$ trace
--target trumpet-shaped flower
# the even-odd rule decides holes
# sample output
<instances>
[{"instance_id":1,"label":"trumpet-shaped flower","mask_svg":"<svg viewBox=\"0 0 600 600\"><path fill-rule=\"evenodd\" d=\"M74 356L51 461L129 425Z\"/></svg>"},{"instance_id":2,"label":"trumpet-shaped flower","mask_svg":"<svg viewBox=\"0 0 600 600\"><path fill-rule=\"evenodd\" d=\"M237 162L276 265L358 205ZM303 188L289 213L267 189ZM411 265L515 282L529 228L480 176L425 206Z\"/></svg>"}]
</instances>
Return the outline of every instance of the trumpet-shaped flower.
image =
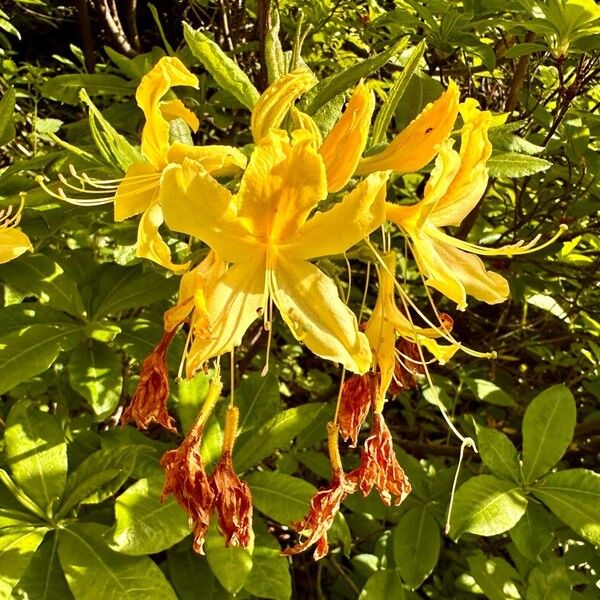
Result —
<instances>
[{"instance_id":1,"label":"trumpet-shaped flower","mask_svg":"<svg viewBox=\"0 0 600 600\"><path fill-rule=\"evenodd\" d=\"M5 263L18 257L28 251L34 250L27 235L17 228L21 215L21 208L13 216L11 207L7 209L0 211L0 264Z\"/></svg>"},{"instance_id":2,"label":"trumpet-shaped flower","mask_svg":"<svg viewBox=\"0 0 600 600\"><path fill-rule=\"evenodd\" d=\"M234 195L204 170L191 177L187 172L190 163L169 166L162 185L171 200L164 206L166 222L171 229L193 235L208 244L224 260L233 264L217 283L207 302L207 330L197 331L188 354L187 370L189 375L209 358L229 351L241 343L242 336L254 319L264 313L265 325L270 325L273 301L297 339L303 342L317 355L340 363L353 372L364 372L369 368L371 355L366 337L359 332L354 314L340 299L334 282L308 260L342 253L383 223L387 172L370 175L330 210L309 215L327 195L327 182L324 163L315 148L313 137L305 130L295 130L290 138L284 131L272 129L257 145L244 174L238 193Z\"/></svg>"},{"instance_id":3,"label":"trumpet-shaped flower","mask_svg":"<svg viewBox=\"0 0 600 600\"><path fill-rule=\"evenodd\" d=\"M542 246L533 249L536 239L524 246L520 243L509 245L496 249L485 248L452 237L442 230L443 226L458 226L477 204L485 191L488 179L486 163L491 153L491 145L486 134L492 118L490 112L478 110L476 101L469 99L460 108L464 123L461 134L460 154L453 149L451 139L439 145L439 155L426 187L423 200L412 206L386 205L387 218L401 228L408 238L416 261L426 283L457 303L459 309L465 309L467 294L490 304L502 302L507 298L509 291L508 282L501 275L486 270L482 260L475 254L488 255L516 255L539 249L554 241L560 232Z\"/></svg>"}]
</instances>

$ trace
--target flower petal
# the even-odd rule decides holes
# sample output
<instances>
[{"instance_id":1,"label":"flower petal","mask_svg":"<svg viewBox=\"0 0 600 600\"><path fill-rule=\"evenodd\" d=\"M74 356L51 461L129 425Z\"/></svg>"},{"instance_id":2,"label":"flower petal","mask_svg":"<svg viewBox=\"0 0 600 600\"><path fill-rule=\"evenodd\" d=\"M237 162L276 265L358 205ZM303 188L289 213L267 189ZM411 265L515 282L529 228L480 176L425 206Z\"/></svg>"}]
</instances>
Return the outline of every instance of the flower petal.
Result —
<instances>
[{"instance_id":1,"label":"flower petal","mask_svg":"<svg viewBox=\"0 0 600 600\"><path fill-rule=\"evenodd\" d=\"M185 158L191 159L200 162L205 170L215 177L235 175L245 168L247 163L247 159L245 155L236 148L223 145L195 146L175 142L170 147L167 154L167 158L170 163L183 163Z\"/></svg>"},{"instance_id":2,"label":"flower petal","mask_svg":"<svg viewBox=\"0 0 600 600\"><path fill-rule=\"evenodd\" d=\"M193 132L197 132L199 125L199 121L197 116L189 109L185 106L181 100L177 99L170 100L160 103L160 109L163 117L168 121L178 118L183 119L187 125L191 128Z\"/></svg>"},{"instance_id":3,"label":"flower petal","mask_svg":"<svg viewBox=\"0 0 600 600\"><path fill-rule=\"evenodd\" d=\"M19 229L12 227L0 227L0 264L14 259L28 251L32 251L33 248L28 236Z\"/></svg>"},{"instance_id":4,"label":"flower petal","mask_svg":"<svg viewBox=\"0 0 600 600\"><path fill-rule=\"evenodd\" d=\"M116 221L121 221L135 215L142 213L155 202L159 191L160 173L151 163L134 163L129 167L114 196L114 217Z\"/></svg>"},{"instance_id":5,"label":"flower petal","mask_svg":"<svg viewBox=\"0 0 600 600\"><path fill-rule=\"evenodd\" d=\"M208 244L225 262L243 262L255 252L256 241L243 226L235 213L230 192L213 178L198 162L185 159L182 165L172 164L165 169L161 184L161 203L166 223L172 230L182 232L196 237Z\"/></svg>"},{"instance_id":6,"label":"flower petal","mask_svg":"<svg viewBox=\"0 0 600 600\"><path fill-rule=\"evenodd\" d=\"M316 147L320 147L322 143L322 138L321 133L315 121L307 114L299 110L295 107L292 107L290 113L293 122L296 129L304 129L309 131L314 140Z\"/></svg>"},{"instance_id":7,"label":"flower petal","mask_svg":"<svg viewBox=\"0 0 600 600\"><path fill-rule=\"evenodd\" d=\"M273 276L272 288L273 298L287 324L296 338L304 343L314 353L320 357L340 363L350 371L362 374L370 368L371 355L367 338L359 332L355 315L341 300L334 282L315 266L305 261L289 260L279 257Z\"/></svg>"},{"instance_id":8,"label":"flower petal","mask_svg":"<svg viewBox=\"0 0 600 600\"><path fill-rule=\"evenodd\" d=\"M459 91L455 83L451 80L446 91L434 102L428 105L406 128L394 138L382 152L361 160L358 166L357 174L362 175L376 171L391 169L397 172L404 173L417 171L430 162L437 152L436 146L451 134L458 113Z\"/></svg>"},{"instance_id":9,"label":"flower petal","mask_svg":"<svg viewBox=\"0 0 600 600\"><path fill-rule=\"evenodd\" d=\"M326 212L318 212L306 222L288 243L281 244L280 248L289 256L298 259L306 259L343 253L382 224L385 219L385 203L386 183L390 172L381 172L372 174L354 188L342 201Z\"/></svg>"},{"instance_id":10,"label":"flower petal","mask_svg":"<svg viewBox=\"0 0 600 600\"><path fill-rule=\"evenodd\" d=\"M255 253L247 262L236 264L229 269L217 283L213 291L208 297L206 313L208 326L204 331L197 326L194 331L195 337L188 354L186 368L189 377L210 358L230 351L241 343L243 335L249 326L259 315L265 306L265 258Z\"/></svg>"},{"instance_id":11,"label":"flower petal","mask_svg":"<svg viewBox=\"0 0 600 600\"><path fill-rule=\"evenodd\" d=\"M160 169L166 165L165 158L169 143L169 124L161 111L160 102L162 98L172 86L183 85L198 88L198 80L183 64L177 57L163 57L157 63L142 79L136 91L136 101L144 113L146 121L142 134L141 152L156 168Z\"/></svg>"},{"instance_id":12,"label":"flower petal","mask_svg":"<svg viewBox=\"0 0 600 600\"><path fill-rule=\"evenodd\" d=\"M360 83L356 88L343 114L326 137L319 150L326 166L328 182L328 190L333 193L343 188L355 172L358 164L367 142L370 124L375 105L374 95L364 83Z\"/></svg>"},{"instance_id":13,"label":"flower petal","mask_svg":"<svg viewBox=\"0 0 600 600\"><path fill-rule=\"evenodd\" d=\"M277 128L281 125L283 119L294 103L300 96L317 83L317 79L307 68L301 68L287 74L273 82L260 97L252 112L251 125L254 141L258 142L269 133L270 129Z\"/></svg>"},{"instance_id":14,"label":"flower petal","mask_svg":"<svg viewBox=\"0 0 600 600\"><path fill-rule=\"evenodd\" d=\"M150 259L160 265L177 273L182 273L188 270L190 263L178 264L172 262L171 257L171 251L160 235L159 228L164 222L162 209L159 204L154 204L145 211L141 217L138 229L138 236L136 254L138 257Z\"/></svg>"},{"instance_id":15,"label":"flower petal","mask_svg":"<svg viewBox=\"0 0 600 600\"><path fill-rule=\"evenodd\" d=\"M253 234L264 239L286 241L304 223L311 209L327 196L327 184L324 163L314 147L314 141L307 130L297 130L293 133L291 143L285 131L273 130L257 144L243 177L237 198L239 216Z\"/></svg>"}]
</instances>

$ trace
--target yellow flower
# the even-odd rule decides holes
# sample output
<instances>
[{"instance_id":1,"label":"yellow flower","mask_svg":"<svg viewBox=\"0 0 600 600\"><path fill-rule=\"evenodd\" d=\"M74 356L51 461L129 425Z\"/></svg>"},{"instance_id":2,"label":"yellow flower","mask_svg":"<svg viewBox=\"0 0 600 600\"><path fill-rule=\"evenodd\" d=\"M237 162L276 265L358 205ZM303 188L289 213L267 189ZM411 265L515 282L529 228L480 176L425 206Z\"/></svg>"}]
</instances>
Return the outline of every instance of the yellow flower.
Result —
<instances>
[{"instance_id":1,"label":"yellow flower","mask_svg":"<svg viewBox=\"0 0 600 600\"><path fill-rule=\"evenodd\" d=\"M5 263L21 255L27 251L32 251L33 249L28 236L16 227L20 220L21 208L13 216L11 207L6 210L0 211L0 264Z\"/></svg>"},{"instance_id":2,"label":"yellow flower","mask_svg":"<svg viewBox=\"0 0 600 600\"><path fill-rule=\"evenodd\" d=\"M486 163L491 153L491 147L487 133L492 117L488 111L480 111L475 100L469 99L459 107L464 123L461 133L461 143L460 154L453 150L452 140L445 140L438 146L439 154L429 180L425 188L423 200L409 207L386 203L387 218L401 228L408 238L413 254L426 283L457 303L459 309L464 310L467 305L466 298L468 294L479 300L492 304L504 301L509 293L508 281L500 275L487 270L478 255L513 255L525 253L542 248L554 241L561 231L544 245L533 248L538 238L524 246L520 243L509 245L496 249L486 248L451 237L440 228L446 226L459 226L464 218L477 205L487 187L488 175Z\"/></svg>"},{"instance_id":3,"label":"yellow flower","mask_svg":"<svg viewBox=\"0 0 600 600\"><path fill-rule=\"evenodd\" d=\"M356 175L364 175L375 171L391 169L396 172L405 173L418 171L431 161L437 153L438 144L447 139L452 132L456 118L458 114L459 92L457 85L451 80L446 91L434 102L428 105L414 120L387 145L383 151L362 159L358 164Z\"/></svg>"},{"instance_id":4,"label":"yellow flower","mask_svg":"<svg viewBox=\"0 0 600 600\"><path fill-rule=\"evenodd\" d=\"M142 134L141 151L148 162L131 164L114 197L115 217L117 221L142 213L138 233L137 255L150 259L176 272L182 272L188 269L189 263L178 265L172 262L169 248L160 235L159 229L163 222L162 206L169 199L161 192L161 180L164 169L169 164L182 162L187 158L196 160L208 171L218 176L232 175L246 166L246 157L236 149L226 146L215 146L195 147L177 142L170 144L169 139L169 121L175 118L182 118L195 132L199 125L197 117L177 99L162 101L163 96L174 86L184 85L198 88L198 80L176 57L163 57L142 79L136 93L136 99L146 119Z\"/></svg>"},{"instance_id":5,"label":"yellow flower","mask_svg":"<svg viewBox=\"0 0 600 600\"><path fill-rule=\"evenodd\" d=\"M401 312L396 303L394 289L395 291L396 252L389 252L382 257L385 267L380 266L378 270L379 288L376 303L366 328L365 332L369 340L373 356L373 370L380 373L380 380L378 404L382 406L385 399L385 395L392 382L399 358L396 343L397 335L425 348L442 364L449 360L459 348L456 344L440 345L434 338L443 336L446 332L443 326L438 329L417 327ZM423 364L420 362L412 364L407 364L408 370Z\"/></svg>"},{"instance_id":6,"label":"yellow flower","mask_svg":"<svg viewBox=\"0 0 600 600\"><path fill-rule=\"evenodd\" d=\"M371 355L367 339L358 329L355 316L339 297L335 283L307 260L342 253L380 225L384 218L385 186L389 173L376 173L367 178L330 210L308 215L327 195L327 180L323 160L316 150L313 138L307 130L295 130L290 137L285 131L271 129L257 144L243 177L238 193L234 195L202 169L190 178L188 173L189 161L168 167L165 174L162 187L171 200L164 206L166 222L171 229L195 236L213 248L223 260L233 264L218 282L207 300L208 330L197 332L188 354L187 370L190 375L209 358L229 351L240 343L244 332L257 317L264 313L265 325L271 326L273 301L294 335L317 355L340 363L352 371L363 373L370 367Z\"/></svg>"}]
</instances>

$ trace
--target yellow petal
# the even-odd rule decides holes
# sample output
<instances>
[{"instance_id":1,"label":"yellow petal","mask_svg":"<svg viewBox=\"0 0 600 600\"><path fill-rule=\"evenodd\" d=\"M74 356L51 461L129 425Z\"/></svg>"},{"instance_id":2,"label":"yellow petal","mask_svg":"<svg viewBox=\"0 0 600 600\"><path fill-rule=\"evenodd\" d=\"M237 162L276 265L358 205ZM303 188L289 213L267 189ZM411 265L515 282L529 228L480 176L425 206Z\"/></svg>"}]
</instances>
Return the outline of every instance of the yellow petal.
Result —
<instances>
[{"instance_id":1,"label":"yellow petal","mask_svg":"<svg viewBox=\"0 0 600 600\"><path fill-rule=\"evenodd\" d=\"M183 119L187 125L191 128L193 132L197 132L199 125L199 121L196 115L184 105L182 101L178 99L173 99L173 100L162 102L160 104L160 109L163 117L168 121L178 118Z\"/></svg>"},{"instance_id":2,"label":"yellow petal","mask_svg":"<svg viewBox=\"0 0 600 600\"><path fill-rule=\"evenodd\" d=\"M391 169L397 172L404 173L417 171L431 161L437 152L436 148L439 143L448 138L451 133L458 113L459 91L455 83L451 81L446 91L434 102L428 105L406 128L394 138L382 152L360 160L356 174L362 175L376 171Z\"/></svg>"},{"instance_id":3,"label":"yellow petal","mask_svg":"<svg viewBox=\"0 0 600 600\"><path fill-rule=\"evenodd\" d=\"M190 263L178 264L172 262L170 249L160 235L159 229L163 222L163 213L160 204L154 204L145 211L141 217L138 229L138 238L136 252L137 257L146 258L155 262L160 265L177 273L184 273L189 267Z\"/></svg>"},{"instance_id":4,"label":"yellow petal","mask_svg":"<svg viewBox=\"0 0 600 600\"><path fill-rule=\"evenodd\" d=\"M365 335L359 332L355 315L340 299L335 283L315 266L305 261L289 260L281 258L277 263L273 277L272 288L273 298L287 324L296 338L305 344L312 352L321 357L339 363L352 372L364 373L370 368L371 358L368 341Z\"/></svg>"},{"instance_id":5,"label":"yellow petal","mask_svg":"<svg viewBox=\"0 0 600 600\"><path fill-rule=\"evenodd\" d=\"M464 123L461 133L460 168L455 175L442 198L436 204L430 215L431 222L438 226L459 226L466 215L470 213L480 200L485 191L488 180L488 172L486 164L493 150L488 138L488 130L493 117L489 111L480 111L475 100L469 98L460 107L460 111L463 117Z\"/></svg>"},{"instance_id":6,"label":"yellow petal","mask_svg":"<svg viewBox=\"0 0 600 600\"><path fill-rule=\"evenodd\" d=\"M306 259L342 253L362 239L382 224L385 219L385 205L386 183L390 172L372 174L354 188L342 201L326 212L318 212L306 222L289 242L280 244L281 251L297 259Z\"/></svg>"},{"instance_id":7,"label":"yellow petal","mask_svg":"<svg viewBox=\"0 0 600 600\"><path fill-rule=\"evenodd\" d=\"M32 251L33 249L32 245L27 235L19 229L12 227L0 227L0 264L14 259L28 251Z\"/></svg>"},{"instance_id":8,"label":"yellow petal","mask_svg":"<svg viewBox=\"0 0 600 600\"><path fill-rule=\"evenodd\" d=\"M279 130L273 130L257 144L243 177L237 197L238 213L248 229L256 236L265 239L285 241L295 234L315 205L327 196L327 185L324 165L314 146L313 140L307 130L297 130L293 133L291 143L286 132Z\"/></svg>"},{"instance_id":9,"label":"yellow petal","mask_svg":"<svg viewBox=\"0 0 600 600\"><path fill-rule=\"evenodd\" d=\"M231 193L214 179L199 163L185 159L182 165L172 164L165 169L161 184L161 204L166 222L170 229L197 237L217 252L221 258L227 262L243 262L256 251L257 242L243 226L236 214Z\"/></svg>"},{"instance_id":10,"label":"yellow petal","mask_svg":"<svg viewBox=\"0 0 600 600\"><path fill-rule=\"evenodd\" d=\"M356 88L343 114L324 140L319 151L324 160L327 172L328 184L328 190L333 193L343 188L355 172L358 164L367 142L372 115L375 107L375 100L373 94L364 83L360 83Z\"/></svg>"},{"instance_id":11,"label":"yellow petal","mask_svg":"<svg viewBox=\"0 0 600 600\"><path fill-rule=\"evenodd\" d=\"M114 217L116 221L121 221L135 215L142 213L155 202L159 192L160 184L160 173L151 163L134 163L129 168L125 176L119 186L114 197Z\"/></svg>"},{"instance_id":12,"label":"yellow petal","mask_svg":"<svg viewBox=\"0 0 600 600\"><path fill-rule=\"evenodd\" d=\"M248 261L234 265L220 278L207 300L206 319L196 324L194 328L195 337L187 355L186 370L189 377L210 358L230 351L241 343L244 334L249 326L265 308L264 282L265 274L265 256L254 253Z\"/></svg>"},{"instance_id":13,"label":"yellow petal","mask_svg":"<svg viewBox=\"0 0 600 600\"><path fill-rule=\"evenodd\" d=\"M246 167L247 161L246 156L236 148L222 145L193 146L176 142L170 146L167 155L168 163L183 163L184 159L187 158L197 161L203 166L206 171L215 177L228 176L232 176L240 172Z\"/></svg>"},{"instance_id":14,"label":"yellow petal","mask_svg":"<svg viewBox=\"0 0 600 600\"><path fill-rule=\"evenodd\" d=\"M270 129L278 128L294 103L300 96L317 83L316 77L307 69L301 68L285 75L272 83L260 97L252 112L251 125L254 140L258 142L269 133Z\"/></svg>"},{"instance_id":15,"label":"yellow petal","mask_svg":"<svg viewBox=\"0 0 600 600\"><path fill-rule=\"evenodd\" d=\"M321 133L315 121L307 114L297 109L296 107L292 106L290 113L293 122L296 129L304 129L310 132L311 135L317 148L321 147L322 141Z\"/></svg>"},{"instance_id":16,"label":"yellow petal","mask_svg":"<svg viewBox=\"0 0 600 600\"><path fill-rule=\"evenodd\" d=\"M142 79L136 92L136 99L139 106L143 111L146 121L142 134L141 150L143 155L159 170L166 165L166 154L169 143L169 124L161 111L160 102L162 98L171 87L182 85L198 87L198 80L183 64L180 60L174 57L163 57L158 62Z\"/></svg>"}]
</instances>

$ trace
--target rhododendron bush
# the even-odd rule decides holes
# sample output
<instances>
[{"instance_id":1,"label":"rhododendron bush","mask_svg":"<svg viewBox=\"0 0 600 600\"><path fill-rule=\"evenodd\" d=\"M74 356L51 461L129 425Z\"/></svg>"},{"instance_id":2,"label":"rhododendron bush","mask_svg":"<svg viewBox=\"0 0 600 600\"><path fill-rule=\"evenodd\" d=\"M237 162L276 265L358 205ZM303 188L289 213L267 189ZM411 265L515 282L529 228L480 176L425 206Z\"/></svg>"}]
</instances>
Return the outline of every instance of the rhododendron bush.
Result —
<instances>
[{"instance_id":1,"label":"rhododendron bush","mask_svg":"<svg viewBox=\"0 0 600 600\"><path fill-rule=\"evenodd\" d=\"M0 597L37 599L346 598L594 598L599 565L594 547L600 544L600 480L594 471L600 428L598 253L599 9L592 0L510 0L506 2L263 2L113 3L91 0L67 4L16 0L0 11L2 167L0 171L0 391L2 395L3 449L0 477Z\"/></svg>"}]
</instances>

